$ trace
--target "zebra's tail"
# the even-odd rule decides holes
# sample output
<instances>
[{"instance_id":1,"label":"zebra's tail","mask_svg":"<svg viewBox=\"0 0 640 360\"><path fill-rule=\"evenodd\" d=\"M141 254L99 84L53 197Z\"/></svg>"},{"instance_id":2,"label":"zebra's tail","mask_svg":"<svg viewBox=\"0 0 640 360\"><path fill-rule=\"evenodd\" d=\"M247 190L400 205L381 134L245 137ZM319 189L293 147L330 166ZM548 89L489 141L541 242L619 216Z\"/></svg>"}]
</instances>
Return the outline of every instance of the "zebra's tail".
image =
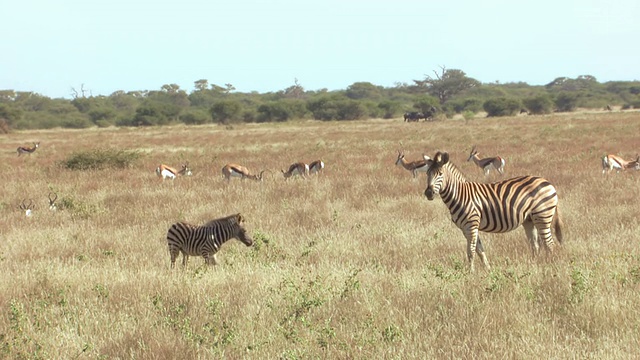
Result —
<instances>
[{"instance_id":1,"label":"zebra's tail","mask_svg":"<svg viewBox=\"0 0 640 360\"><path fill-rule=\"evenodd\" d=\"M555 232L555 236L559 244L562 244L563 240L563 236L562 229L564 225L561 218L559 210L559 207L556 207L556 211L554 217L552 221Z\"/></svg>"}]
</instances>

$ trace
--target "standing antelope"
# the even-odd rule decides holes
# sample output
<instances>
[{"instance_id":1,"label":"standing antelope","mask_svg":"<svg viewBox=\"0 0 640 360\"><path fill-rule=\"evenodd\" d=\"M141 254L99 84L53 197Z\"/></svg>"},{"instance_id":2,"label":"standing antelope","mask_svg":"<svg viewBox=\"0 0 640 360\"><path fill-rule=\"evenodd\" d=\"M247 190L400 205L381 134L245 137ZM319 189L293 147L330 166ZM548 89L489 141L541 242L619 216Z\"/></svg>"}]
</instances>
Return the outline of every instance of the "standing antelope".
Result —
<instances>
[{"instance_id":1,"label":"standing antelope","mask_svg":"<svg viewBox=\"0 0 640 360\"><path fill-rule=\"evenodd\" d=\"M428 168L427 164L427 160L428 156L423 155L423 159L418 160L409 162L405 159L404 150L398 150L398 155L397 159L395 163L397 167L397 165L401 165L407 170L411 171L414 178L416 178L418 172L427 172Z\"/></svg>"},{"instance_id":2,"label":"standing antelope","mask_svg":"<svg viewBox=\"0 0 640 360\"><path fill-rule=\"evenodd\" d=\"M618 156L611 154L603 156L602 160L603 174L608 174L614 169L618 171L633 168L636 170L640 170L640 155L637 155L637 160L627 161Z\"/></svg>"},{"instance_id":3,"label":"standing antelope","mask_svg":"<svg viewBox=\"0 0 640 360\"><path fill-rule=\"evenodd\" d=\"M323 170L325 166L324 162L321 160L315 160L309 164L309 173L312 174L319 174L324 171Z\"/></svg>"},{"instance_id":4,"label":"standing antelope","mask_svg":"<svg viewBox=\"0 0 640 360\"><path fill-rule=\"evenodd\" d=\"M58 196L55 192L51 192L48 196L49 200L49 209L53 211L57 210L57 206L55 203L58 197ZM52 195L53 193L53 197L52 199Z\"/></svg>"},{"instance_id":5,"label":"standing antelope","mask_svg":"<svg viewBox=\"0 0 640 360\"><path fill-rule=\"evenodd\" d=\"M263 181L263 174L266 170L262 170L259 174L251 174L249 170L245 167L234 163L230 163L225 165L222 169L222 173L225 179L229 182L232 177L237 177L241 179L247 179L259 181Z\"/></svg>"},{"instance_id":6,"label":"standing antelope","mask_svg":"<svg viewBox=\"0 0 640 360\"><path fill-rule=\"evenodd\" d=\"M164 180L168 178L174 180L178 176L191 176L192 174L191 170L189 167L188 161L187 163L181 165L181 170L177 171L176 169L163 164L158 166L155 171L158 177L160 177Z\"/></svg>"},{"instance_id":7,"label":"standing antelope","mask_svg":"<svg viewBox=\"0 0 640 360\"><path fill-rule=\"evenodd\" d=\"M480 159L478 155L478 151L476 149L476 144L472 148L468 161L472 161L473 160L475 164L479 167L484 170L485 176L488 175L492 167L496 169L500 174L504 173L505 160L499 156Z\"/></svg>"},{"instance_id":8,"label":"standing antelope","mask_svg":"<svg viewBox=\"0 0 640 360\"><path fill-rule=\"evenodd\" d=\"M562 243L562 223L558 209L558 197L555 187L543 177L523 176L489 184L468 182L455 165L449 162L449 154L438 152L431 161L427 175L427 187L423 193L431 202L437 193L450 211L451 219L462 231L467 240L467 255L470 267L470 272L474 270L474 257L477 251L487 271L490 267L479 237L479 232L500 233L512 231L522 225L529 240L533 255L537 257L539 250L539 237L541 237L548 251L552 252L555 244L550 230L553 226L558 243Z\"/></svg>"},{"instance_id":9,"label":"standing antelope","mask_svg":"<svg viewBox=\"0 0 640 360\"><path fill-rule=\"evenodd\" d=\"M40 142L33 142L33 147L22 147L22 146L17 148L17 152L18 156L19 156L26 153L30 155L32 153L36 151L36 150L39 146Z\"/></svg>"},{"instance_id":10,"label":"standing antelope","mask_svg":"<svg viewBox=\"0 0 640 360\"><path fill-rule=\"evenodd\" d=\"M290 165L288 171L281 170L284 176L285 180L291 177L296 175L300 175L303 178L307 178L309 174L309 165L303 162L298 162Z\"/></svg>"},{"instance_id":11,"label":"standing antelope","mask_svg":"<svg viewBox=\"0 0 640 360\"><path fill-rule=\"evenodd\" d=\"M32 211L35 209L35 205L33 199L29 199L29 201L27 204L26 200L28 199L23 199L22 203L19 205L19 209L20 209L26 213L24 214L28 217L30 217L32 215Z\"/></svg>"}]
</instances>

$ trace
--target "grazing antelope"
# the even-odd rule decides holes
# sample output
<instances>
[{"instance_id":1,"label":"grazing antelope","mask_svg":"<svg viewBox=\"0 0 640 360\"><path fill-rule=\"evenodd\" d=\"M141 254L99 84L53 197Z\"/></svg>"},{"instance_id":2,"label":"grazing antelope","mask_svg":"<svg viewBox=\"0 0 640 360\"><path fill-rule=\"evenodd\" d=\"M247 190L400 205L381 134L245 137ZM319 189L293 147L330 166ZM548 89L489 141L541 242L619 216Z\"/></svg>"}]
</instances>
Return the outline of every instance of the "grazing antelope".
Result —
<instances>
[{"instance_id":1,"label":"grazing antelope","mask_svg":"<svg viewBox=\"0 0 640 360\"><path fill-rule=\"evenodd\" d=\"M22 146L17 148L17 152L18 156L19 156L26 153L30 155L32 153L36 151L36 150L39 146L40 142L33 142L34 147L22 147Z\"/></svg>"},{"instance_id":2,"label":"grazing antelope","mask_svg":"<svg viewBox=\"0 0 640 360\"><path fill-rule=\"evenodd\" d=\"M298 175L299 175L303 178L307 178L309 174L309 165L303 162L298 162L290 165L288 171L281 170L285 179L285 180L293 176Z\"/></svg>"},{"instance_id":3,"label":"grazing antelope","mask_svg":"<svg viewBox=\"0 0 640 360\"><path fill-rule=\"evenodd\" d=\"M178 176L191 176L192 174L191 170L189 167L188 161L187 163L181 165L181 170L177 171L176 169L163 164L158 166L155 171L158 177L160 177L164 180L168 178L174 180Z\"/></svg>"},{"instance_id":4,"label":"grazing antelope","mask_svg":"<svg viewBox=\"0 0 640 360\"><path fill-rule=\"evenodd\" d=\"M28 217L30 217L32 215L32 211L35 209L35 205L33 199L29 199L29 201L27 204L26 200L28 199L23 199L22 203L19 205L19 209L20 209L26 213L24 214Z\"/></svg>"},{"instance_id":5,"label":"grazing antelope","mask_svg":"<svg viewBox=\"0 0 640 360\"><path fill-rule=\"evenodd\" d=\"M58 197L58 196L55 192L51 192L48 196L49 202L49 209L53 211L57 210L57 206L55 203ZM53 197L52 199L52 195L53 193Z\"/></svg>"},{"instance_id":6,"label":"grazing antelope","mask_svg":"<svg viewBox=\"0 0 640 360\"><path fill-rule=\"evenodd\" d=\"M496 169L500 174L504 173L505 160L499 156L480 159L478 155L478 151L476 149L476 144L472 148L468 161L473 161L479 167L484 171L485 176L488 175L492 167Z\"/></svg>"},{"instance_id":7,"label":"grazing antelope","mask_svg":"<svg viewBox=\"0 0 640 360\"><path fill-rule=\"evenodd\" d=\"M319 174L324 171L323 170L325 166L324 162L321 160L317 160L312 162L309 164L309 174Z\"/></svg>"},{"instance_id":8,"label":"grazing antelope","mask_svg":"<svg viewBox=\"0 0 640 360\"><path fill-rule=\"evenodd\" d=\"M397 165L401 165L407 170L411 171L414 178L416 178L418 172L426 172L428 169L426 158L428 158L428 156L423 155L423 159L409 162L405 159L404 150L398 150L398 155L397 159L395 163L397 167Z\"/></svg>"},{"instance_id":9,"label":"grazing antelope","mask_svg":"<svg viewBox=\"0 0 640 360\"><path fill-rule=\"evenodd\" d=\"M232 177L237 177L241 179L248 179L258 181L262 181L265 170L263 170L258 174L251 174L249 170L245 167L234 163L230 163L225 165L222 169L222 173L225 179L229 182Z\"/></svg>"},{"instance_id":10,"label":"grazing antelope","mask_svg":"<svg viewBox=\"0 0 640 360\"><path fill-rule=\"evenodd\" d=\"M467 256L471 272L474 270L473 260L477 251L486 269L490 269L478 232L495 233L506 233L523 225L534 256L538 256L540 236L548 252L552 252L555 244L552 235L552 226L559 244L563 241L562 232L563 225L558 210L558 197L555 187L544 178L531 176L522 176L490 184L469 182L456 166L449 161L449 154L438 152L431 161L427 175L427 187L423 193L430 202L438 194L449 210L452 221L461 229L467 241Z\"/></svg>"},{"instance_id":11,"label":"grazing antelope","mask_svg":"<svg viewBox=\"0 0 640 360\"><path fill-rule=\"evenodd\" d=\"M627 161L618 156L610 154L603 156L602 160L603 174L608 174L614 169L616 169L618 173L620 170L624 170L632 168L636 170L640 170L640 155L637 155L637 160Z\"/></svg>"}]
</instances>

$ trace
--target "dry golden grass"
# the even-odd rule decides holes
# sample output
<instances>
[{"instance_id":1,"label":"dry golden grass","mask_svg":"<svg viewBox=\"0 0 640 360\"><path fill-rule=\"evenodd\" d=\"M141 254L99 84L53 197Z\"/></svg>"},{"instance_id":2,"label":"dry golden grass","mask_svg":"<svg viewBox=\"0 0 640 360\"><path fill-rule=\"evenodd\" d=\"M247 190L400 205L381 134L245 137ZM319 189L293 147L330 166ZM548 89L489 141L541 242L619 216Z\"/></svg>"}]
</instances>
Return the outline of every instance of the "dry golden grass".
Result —
<instances>
[{"instance_id":1,"label":"dry golden grass","mask_svg":"<svg viewBox=\"0 0 640 360\"><path fill-rule=\"evenodd\" d=\"M342 359L481 358L629 358L637 354L640 317L637 297L640 284L639 220L640 173L601 174L600 156L609 152L632 158L637 154L640 112L580 114L408 124L398 120L332 123L310 122L260 125L71 130L17 132L0 137L4 170L0 175L0 269L0 358L116 358L139 359L184 358L275 359L338 358ZM408 161L445 149L471 181L499 180L494 173L487 179L466 157L474 143L482 156L500 155L507 160L505 177L528 174L546 177L557 186L565 228L565 243L555 254L532 259L523 230L483 236L492 271L484 271L477 258L476 274L468 274L464 236L450 220L445 206L439 198L430 203L424 196L424 174L414 180L409 172L394 164L399 146L405 150ZM196 223L237 212L243 213L256 243L251 249L234 240L221 247L218 267L205 268L201 258L192 258L186 270L171 271L165 236L170 225L180 219ZM130 170L70 171L56 165L75 151L106 147L139 151L145 154ZM307 180L283 178L279 170L296 161L310 161L320 158L326 162L325 174ZM269 168L263 183L222 179L221 167L230 161L245 165L254 172ZM189 160L195 176L162 182L153 172L160 162L175 166ZM50 213L46 195L52 190L73 207ZM15 148L39 140L42 145L34 155L17 157ZM25 197L38 203L30 219L15 207Z\"/></svg>"}]
</instances>

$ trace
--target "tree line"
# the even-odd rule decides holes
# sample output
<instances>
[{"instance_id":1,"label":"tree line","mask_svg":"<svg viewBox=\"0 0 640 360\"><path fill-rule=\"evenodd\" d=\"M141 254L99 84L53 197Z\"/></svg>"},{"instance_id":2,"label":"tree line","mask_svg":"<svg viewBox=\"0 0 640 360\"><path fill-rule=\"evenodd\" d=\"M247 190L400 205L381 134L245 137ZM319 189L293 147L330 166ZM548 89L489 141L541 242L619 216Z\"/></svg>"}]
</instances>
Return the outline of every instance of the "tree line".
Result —
<instances>
[{"instance_id":1,"label":"tree line","mask_svg":"<svg viewBox=\"0 0 640 360\"><path fill-rule=\"evenodd\" d=\"M244 93L236 91L232 84L216 85L205 79L196 80L190 93L175 84L165 84L158 90L130 91L117 91L107 96L87 96L85 90L72 92L72 99L50 98L32 92L0 91L0 132L7 132L12 129L77 128L119 126L153 126L171 124L229 124L247 122L280 122L303 119L326 121L339 121L378 118L390 119L402 117L403 113L411 111L428 111L433 108L437 109L436 119L444 120L456 114L471 117L480 112L486 112L488 116L511 116L525 111L531 114L545 114L555 112L569 112L579 108L603 109L613 105L625 109L640 108L640 81L616 81L601 83L593 76L585 75L575 78L559 77L545 85L533 86L523 82L511 83L482 83L466 75L463 70L441 68L412 83L398 83L391 87L378 86L368 82L355 82L343 90L331 91L323 90L307 91L296 79L294 84L280 91L264 93Z\"/></svg>"}]
</instances>

